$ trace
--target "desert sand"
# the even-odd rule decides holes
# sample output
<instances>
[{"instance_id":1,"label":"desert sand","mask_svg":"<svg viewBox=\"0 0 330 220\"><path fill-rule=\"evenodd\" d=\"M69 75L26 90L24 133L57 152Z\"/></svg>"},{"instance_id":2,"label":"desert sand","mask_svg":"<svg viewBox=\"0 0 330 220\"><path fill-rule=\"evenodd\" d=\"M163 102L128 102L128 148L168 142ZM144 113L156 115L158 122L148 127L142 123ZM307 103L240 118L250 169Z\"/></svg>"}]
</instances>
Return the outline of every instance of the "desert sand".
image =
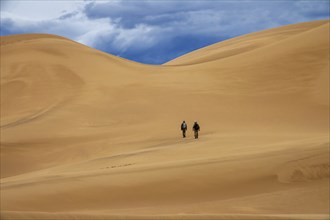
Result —
<instances>
[{"instance_id":1,"label":"desert sand","mask_svg":"<svg viewBox=\"0 0 330 220\"><path fill-rule=\"evenodd\" d=\"M286 26L254 33L227 40L192 52L162 65L145 65L110 55L58 36L42 34L14 35L1 37L1 219L8 219L314 219L329 219L329 20L324 20ZM191 128L196 119L201 127L200 138L195 141ZM181 137L180 124L184 119L188 125L188 136L185 140Z\"/></svg>"}]
</instances>

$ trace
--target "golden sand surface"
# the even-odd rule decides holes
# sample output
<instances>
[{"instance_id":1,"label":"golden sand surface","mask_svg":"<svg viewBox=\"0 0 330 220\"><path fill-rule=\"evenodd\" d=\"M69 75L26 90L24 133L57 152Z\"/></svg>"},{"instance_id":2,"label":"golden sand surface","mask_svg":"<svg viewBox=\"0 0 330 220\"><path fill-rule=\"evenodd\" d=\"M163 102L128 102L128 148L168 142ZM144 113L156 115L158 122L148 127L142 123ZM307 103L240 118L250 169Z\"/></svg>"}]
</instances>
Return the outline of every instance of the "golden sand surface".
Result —
<instances>
[{"instance_id":1,"label":"golden sand surface","mask_svg":"<svg viewBox=\"0 0 330 220\"><path fill-rule=\"evenodd\" d=\"M221 42L192 52L162 65L144 65L113 56L58 36L41 34L1 36L1 219L277 219L329 219L329 19L291 25L249 34ZM198 121L201 127L200 138L195 140L191 129L194 121ZM180 124L184 119L189 127L186 140L181 137Z\"/></svg>"}]
</instances>

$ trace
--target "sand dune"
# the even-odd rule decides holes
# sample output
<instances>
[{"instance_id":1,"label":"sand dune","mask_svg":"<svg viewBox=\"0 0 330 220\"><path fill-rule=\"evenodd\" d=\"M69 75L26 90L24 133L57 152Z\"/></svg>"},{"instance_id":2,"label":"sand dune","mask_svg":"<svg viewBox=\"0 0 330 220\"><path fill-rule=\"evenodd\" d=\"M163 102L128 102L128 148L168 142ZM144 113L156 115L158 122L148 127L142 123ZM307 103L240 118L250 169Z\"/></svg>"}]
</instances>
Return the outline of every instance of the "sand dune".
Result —
<instances>
[{"instance_id":1,"label":"sand dune","mask_svg":"<svg viewBox=\"0 0 330 220\"><path fill-rule=\"evenodd\" d=\"M107 54L58 36L41 34L21 35L1 37L1 217L5 219L329 219L329 21L316 21L276 28L231 39L190 53L160 66L144 65ZM194 120L200 121L201 135L199 140L193 140L191 129ZM180 128L181 120L187 120L189 128L187 139L181 139Z\"/></svg>"}]
</instances>

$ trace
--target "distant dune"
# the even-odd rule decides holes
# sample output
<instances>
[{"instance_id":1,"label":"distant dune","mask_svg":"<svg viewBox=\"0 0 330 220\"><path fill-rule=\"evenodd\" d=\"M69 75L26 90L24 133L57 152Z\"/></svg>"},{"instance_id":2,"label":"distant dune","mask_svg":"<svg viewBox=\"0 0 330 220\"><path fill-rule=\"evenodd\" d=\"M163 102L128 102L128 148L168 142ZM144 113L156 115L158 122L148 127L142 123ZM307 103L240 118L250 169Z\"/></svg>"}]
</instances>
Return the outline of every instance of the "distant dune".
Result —
<instances>
[{"instance_id":1,"label":"distant dune","mask_svg":"<svg viewBox=\"0 0 330 220\"><path fill-rule=\"evenodd\" d=\"M8 219L329 219L329 20L323 20L286 26L241 36L194 51L160 66L144 65L104 53L59 36L40 34L1 36L1 218ZM191 128L196 119L201 125L200 140L193 139ZM179 128L183 119L188 123L188 138L182 139Z\"/></svg>"}]
</instances>

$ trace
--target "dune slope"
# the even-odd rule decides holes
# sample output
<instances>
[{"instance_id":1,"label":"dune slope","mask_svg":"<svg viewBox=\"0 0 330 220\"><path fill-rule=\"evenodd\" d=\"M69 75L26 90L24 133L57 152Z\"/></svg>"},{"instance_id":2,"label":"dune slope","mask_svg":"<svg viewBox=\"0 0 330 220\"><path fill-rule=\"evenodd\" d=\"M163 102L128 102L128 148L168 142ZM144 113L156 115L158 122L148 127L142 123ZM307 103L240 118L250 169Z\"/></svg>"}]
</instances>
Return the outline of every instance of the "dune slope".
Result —
<instances>
[{"instance_id":1,"label":"dune slope","mask_svg":"<svg viewBox=\"0 0 330 220\"><path fill-rule=\"evenodd\" d=\"M242 36L207 47L178 58L162 66L144 65L106 54L61 37L50 35L21 35L1 37L1 218L13 219L204 219L329 219L329 21L316 21L287 26ZM193 140L191 127L194 120L199 120L201 127L200 139ZM181 139L180 128L181 120L186 120L189 127L187 139Z\"/></svg>"}]
</instances>

